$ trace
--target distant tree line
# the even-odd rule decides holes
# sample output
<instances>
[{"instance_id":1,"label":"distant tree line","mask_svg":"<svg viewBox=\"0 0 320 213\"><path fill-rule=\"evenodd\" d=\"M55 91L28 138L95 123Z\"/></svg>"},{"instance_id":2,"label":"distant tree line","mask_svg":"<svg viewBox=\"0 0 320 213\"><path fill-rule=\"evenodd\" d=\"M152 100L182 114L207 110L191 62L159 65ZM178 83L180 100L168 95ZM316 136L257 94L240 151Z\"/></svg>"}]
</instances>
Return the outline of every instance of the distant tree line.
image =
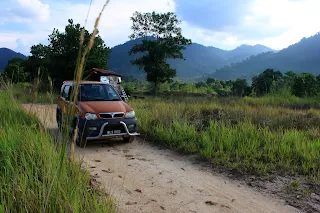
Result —
<instances>
[{"instance_id":1,"label":"distant tree line","mask_svg":"<svg viewBox=\"0 0 320 213\"><path fill-rule=\"evenodd\" d=\"M283 74L279 71L276 71L272 69L267 69L257 76L252 77L252 83L250 86L246 79L239 78L234 81L226 81L231 87L230 94L236 96L263 96L269 94L277 94L285 92L288 94L297 96L298 97L315 96L320 94L320 75L316 76L311 73L302 73L298 74L292 71L289 71ZM213 80L212 78L208 78L207 82Z\"/></svg>"},{"instance_id":2,"label":"distant tree line","mask_svg":"<svg viewBox=\"0 0 320 213\"><path fill-rule=\"evenodd\" d=\"M241 97L246 96L254 96L258 97L266 95L293 95L299 97L310 97L320 95L320 75L315 76L311 73L304 73L298 74L292 71L289 71L283 74L279 71L276 71L272 69L267 69L257 76L253 77L250 85L246 79L226 80L228 81L213 79L215 78L209 78L205 81L193 82L185 82L177 80L172 82L163 83L159 88L159 92L163 93L172 92L177 92L205 94L210 94L218 96L237 96ZM152 90L152 86L147 82L130 77L124 84L125 88L129 93L136 92L146 92Z\"/></svg>"}]
</instances>

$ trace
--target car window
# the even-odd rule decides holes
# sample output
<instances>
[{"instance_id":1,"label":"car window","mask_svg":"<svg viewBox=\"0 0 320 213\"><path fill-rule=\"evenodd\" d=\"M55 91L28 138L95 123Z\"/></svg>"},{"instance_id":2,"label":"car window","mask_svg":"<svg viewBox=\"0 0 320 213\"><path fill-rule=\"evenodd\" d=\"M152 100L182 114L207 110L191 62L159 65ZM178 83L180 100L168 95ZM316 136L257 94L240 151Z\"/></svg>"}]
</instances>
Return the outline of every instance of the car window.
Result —
<instances>
[{"instance_id":1,"label":"car window","mask_svg":"<svg viewBox=\"0 0 320 213\"><path fill-rule=\"evenodd\" d=\"M67 100L72 100L72 98L71 95L72 97L73 88L74 87L70 86L68 92L66 99Z\"/></svg>"},{"instance_id":2,"label":"car window","mask_svg":"<svg viewBox=\"0 0 320 213\"><path fill-rule=\"evenodd\" d=\"M121 99L117 93L113 88L111 85L105 84L82 84L81 86L80 84L78 100L81 101L117 101L121 100Z\"/></svg>"},{"instance_id":3,"label":"car window","mask_svg":"<svg viewBox=\"0 0 320 213\"><path fill-rule=\"evenodd\" d=\"M60 96L63 97L63 93L66 86L64 86L66 85L62 86L60 92Z\"/></svg>"},{"instance_id":4,"label":"car window","mask_svg":"<svg viewBox=\"0 0 320 213\"><path fill-rule=\"evenodd\" d=\"M66 99L67 99L69 93L70 87L70 85L66 85L64 88L63 92L62 93L62 97Z\"/></svg>"}]
</instances>

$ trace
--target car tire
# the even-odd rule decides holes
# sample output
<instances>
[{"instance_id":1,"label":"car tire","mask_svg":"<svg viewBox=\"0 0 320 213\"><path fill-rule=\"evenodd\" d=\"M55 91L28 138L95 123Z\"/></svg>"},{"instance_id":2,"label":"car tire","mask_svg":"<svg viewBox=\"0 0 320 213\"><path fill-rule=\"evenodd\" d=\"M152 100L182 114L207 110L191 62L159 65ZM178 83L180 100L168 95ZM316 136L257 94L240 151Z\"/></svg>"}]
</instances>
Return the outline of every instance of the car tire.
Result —
<instances>
[{"instance_id":1,"label":"car tire","mask_svg":"<svg viewBox=\"0 0 320 213\"><path fill-rule=\"evenodd\" d=\"M58 129L61 133L62 129L62 118L61 113L57 112L57 123Z\"/></svg>"},{"instance_id":2,"label":"car tire","mask_svg":"<svg viewBox=\"0 0 320 213\"><path fill-rule=\"evenodd\" d=\"M126 143L130 143L134 141L135 139L135 137L134 136L130 136L128 137L123 137L123 141Z\"/></svg>"},{"instance_id":3,"label":"car tire","mask_svg":"<svg viewBox=\"0 0 320 213\"><path fill-rule=\"evenodd\" d=\"M78 138L77 136L76 142L77 146L81 147L79 148L84 148L86 145L86 141L83 136L82 138L79 134L78 132Z\"/></svg>"},{"instance_id":4,"label":"car tire","mask_svg":"<svg viewBox=\"0 0 320 213\"><path fill-rule=\"evenodd\" d=\"M86 142L85 137L82 133L82 132L78 125L78 120L76 120L73 122L72 133L72 139L73 141L73 137L75 133L76 128L77 129L76 144L78 146L81 148L84 148L86 146Z\"/></svg>"}]
</instances>

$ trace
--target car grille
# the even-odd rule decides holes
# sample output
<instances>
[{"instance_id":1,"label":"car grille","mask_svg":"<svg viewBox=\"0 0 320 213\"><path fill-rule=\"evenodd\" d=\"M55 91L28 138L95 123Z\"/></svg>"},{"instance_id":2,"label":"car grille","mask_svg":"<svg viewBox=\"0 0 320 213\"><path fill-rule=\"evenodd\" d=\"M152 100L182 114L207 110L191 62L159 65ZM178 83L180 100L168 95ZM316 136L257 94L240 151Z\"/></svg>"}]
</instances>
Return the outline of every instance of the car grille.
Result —
<instances>
[{"instance_id":1,"label":"car grille","mask_svg":"<svg viewBox=\"0 0 320 213\"><path fill-rule=\"evenodd\" d=\"M108 119L117 118L121 118L125 115L124 114L123 112L116 112L112 113L100 113L99 115L101 119Z\"/></svg>"},{"instance_id":2,"label":"car grille","mask_svg":"<svg viewBox=\"0 0 320 213\"><path fill-rule=\"evenodd\" d=\"M105 126L103 131L103 135L107 134L107 131L117 130L121 130L121 133L126 133L124 126L121 124L109 124Z\"/></svg>"}]
</instances>

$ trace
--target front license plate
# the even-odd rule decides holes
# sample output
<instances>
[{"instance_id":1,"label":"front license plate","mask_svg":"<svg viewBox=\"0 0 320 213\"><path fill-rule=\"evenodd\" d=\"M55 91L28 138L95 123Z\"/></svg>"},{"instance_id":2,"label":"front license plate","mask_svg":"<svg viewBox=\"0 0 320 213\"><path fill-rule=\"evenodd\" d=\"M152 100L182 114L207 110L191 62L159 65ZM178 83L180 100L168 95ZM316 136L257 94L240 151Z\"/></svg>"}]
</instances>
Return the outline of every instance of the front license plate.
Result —
<instances>
[{"instance_id":1,"label":"front license plate","mask_svg":"<svg viewBox=\"0 0 320 213\"><path fill-rule=\"evenodd\" d=\"M121 132L121 130L114 130L114 132L113 130L114 134L120 134Z\"/></svg>"}]
</instances>

